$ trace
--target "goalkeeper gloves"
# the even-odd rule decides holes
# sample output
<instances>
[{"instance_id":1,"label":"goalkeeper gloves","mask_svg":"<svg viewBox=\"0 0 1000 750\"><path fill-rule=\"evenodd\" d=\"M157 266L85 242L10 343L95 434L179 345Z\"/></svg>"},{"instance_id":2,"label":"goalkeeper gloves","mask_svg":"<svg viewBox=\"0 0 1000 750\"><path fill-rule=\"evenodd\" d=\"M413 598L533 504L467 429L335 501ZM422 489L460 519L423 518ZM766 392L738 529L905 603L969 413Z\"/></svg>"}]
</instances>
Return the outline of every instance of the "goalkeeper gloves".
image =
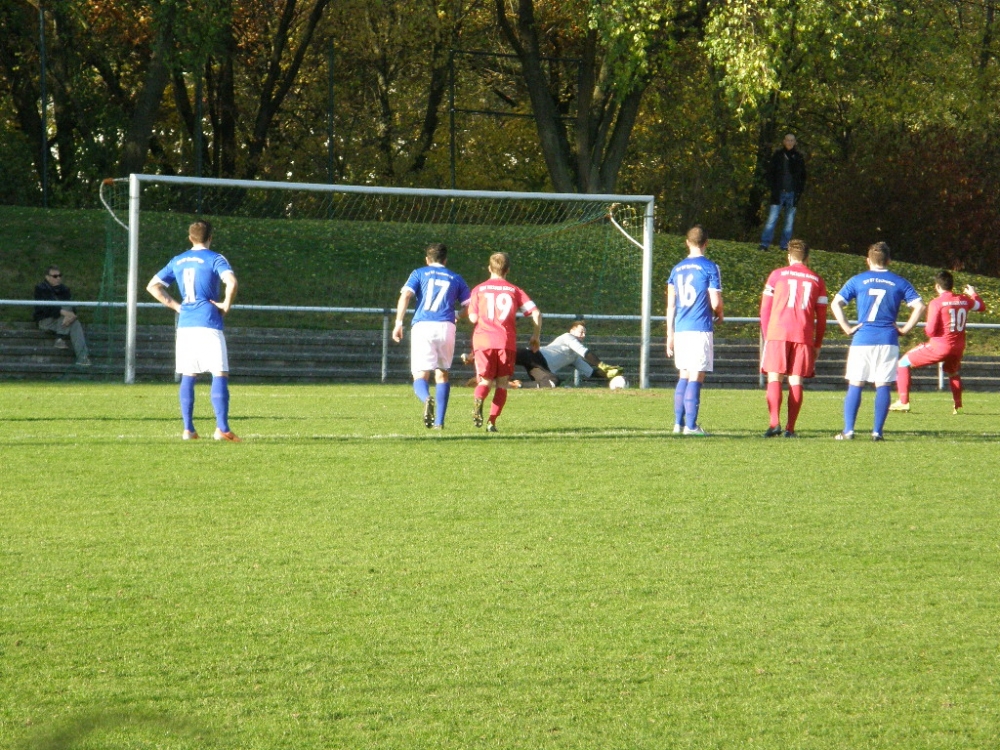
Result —
<instances>
[{"instance_id":1,"label":"goalkeeper gloves","mask_svg":"<svg viewBox=\"0 0 1000 750\"><path fill-rule=\"evenodd\" d=\"M602 362L597 365L597 369L609 380L623 374L623 368Z\"/></svg>"}]
</instances>

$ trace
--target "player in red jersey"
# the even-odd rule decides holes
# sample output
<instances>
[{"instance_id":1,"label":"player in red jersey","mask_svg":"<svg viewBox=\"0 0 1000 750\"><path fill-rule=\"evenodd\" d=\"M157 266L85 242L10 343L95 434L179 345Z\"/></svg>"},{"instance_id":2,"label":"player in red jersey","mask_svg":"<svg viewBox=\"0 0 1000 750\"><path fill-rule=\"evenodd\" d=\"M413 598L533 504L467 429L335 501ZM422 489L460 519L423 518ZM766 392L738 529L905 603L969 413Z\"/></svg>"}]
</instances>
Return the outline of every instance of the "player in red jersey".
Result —
<instances>
[{"instance_id":1,"label":"player in red jersey","mask_svg":"<svg viewBox=\"0 0 1000 750\"><path fill-rule=\"evenodd\" d=\"M806 265L810 251L804 241L796 239L788 243L788 266L774 270L768 278L763 292L760 309L761 330L765 341L760 371L768 373L767 400L770 416L770 426L763 436L768 438L783 435L788 438L796 437L795 426L803 399L803 379L814 377L815 363L825 335L828 296L824 280ZM789 386L788 411L784 433L780 425L780 411L782 399L782 382L787 375Z\"/></svg>"},{"instance_id":2,"label":"player in red jersey","mask_svg":"<svg viewBox=\"0 0 1000 750\"><path fill-rule=\"evenodd\" d=\"M935 289L939 296L928 304L925 331L929 341L910 350L899 360L897 372L898 400L889 407L891 411L909 412L910 369L941 363L948 377L954 403L954 415L962 408L962 385L960 375L961 361L966 342L965 330L968 312L985 312L985 303L972 286L966 286L963 294L953 294L954 279L950 271L944 270L935 275Z\"/></svg>"},{"instance_id":3,"label":"player in red jersey","mask_svg":"<svg viewBox=\"0 0 1000 750\"><path fill-rule=\"evenodd\" d=\"M540 348L541 312L524 291L505 280L511 264L507 253L494 253L489 260L490 279L473 288L468 309L468 317L475 327L472 340L478 381L474 393L474 425L479 428L483 423L483 404L491 389L495 388L486 432L497 432L495 423L506 402L508 379L513 375L516 361L516 325L518 311L532 318L534 329L529 344L533 352Z\"/></svg>"}]
</instances>

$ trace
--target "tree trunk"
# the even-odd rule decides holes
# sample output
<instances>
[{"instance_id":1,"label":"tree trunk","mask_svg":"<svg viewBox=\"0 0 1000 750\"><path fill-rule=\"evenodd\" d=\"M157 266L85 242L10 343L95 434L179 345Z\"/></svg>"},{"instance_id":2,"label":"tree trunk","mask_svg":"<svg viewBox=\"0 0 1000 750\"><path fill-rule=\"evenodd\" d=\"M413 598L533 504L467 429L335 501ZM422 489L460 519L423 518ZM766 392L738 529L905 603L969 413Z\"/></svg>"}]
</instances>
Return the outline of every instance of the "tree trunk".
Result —
<instances>
[{"instance_id":1,"label":"tree trunk","mask_svg":"<svg viewBox=\"0 0 1000 750\"><path fill-rule=\"evenodd\" d=\"M118 169L119 177L142 172L150 146L150 139L158 110L165 90L170 80L169 54L174 41L174 12L172 6L167 5L158 26L149 63L141 91L140 91L123 146Z\"/></svg>"}]
</instances>

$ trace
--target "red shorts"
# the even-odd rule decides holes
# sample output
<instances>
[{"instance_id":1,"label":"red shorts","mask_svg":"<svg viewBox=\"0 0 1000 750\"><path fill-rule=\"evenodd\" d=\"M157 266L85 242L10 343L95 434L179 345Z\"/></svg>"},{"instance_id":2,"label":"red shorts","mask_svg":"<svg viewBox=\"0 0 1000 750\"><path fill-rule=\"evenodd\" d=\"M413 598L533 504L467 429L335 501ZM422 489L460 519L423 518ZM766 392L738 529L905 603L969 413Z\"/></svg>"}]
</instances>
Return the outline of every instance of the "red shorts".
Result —
<instances>
[{"instance_id":1,"label":"red shorts","mask_svg":"<svg viewBox=\"0 0 1000 750\"><path fill-rule=\"evenodd\" d=\"M515 368L516 350L498 349L483 349L474 351L477 376L491 381L501 377L508 377L514 374Z\"/></svg>"},{"instance_id":2,"label":"red shorts","mask_svg":"<svg viewBox=\"0 0 1000 750\"><path fill-rule=\"evenodd\" d=\"M957 373L960 369L964 348L957 351L951 349L933 341L922 344L912 349L905 355L908 359L912 368L917 368L941 362L946 373Z\"/></svg>"},{"instance_id":3,"label":"red shorts","mask_svg":"<svg viewBox=\"0 0 1000 750\"><path fill-rule=\"evenodd\" d=\"M793 375L808 378L813 378L815 373L816 351L812 345L800 343L774 340L765 342L761 366L761 371L765 373L778 373L786 375Z\"/></svg>"}]
</instances>

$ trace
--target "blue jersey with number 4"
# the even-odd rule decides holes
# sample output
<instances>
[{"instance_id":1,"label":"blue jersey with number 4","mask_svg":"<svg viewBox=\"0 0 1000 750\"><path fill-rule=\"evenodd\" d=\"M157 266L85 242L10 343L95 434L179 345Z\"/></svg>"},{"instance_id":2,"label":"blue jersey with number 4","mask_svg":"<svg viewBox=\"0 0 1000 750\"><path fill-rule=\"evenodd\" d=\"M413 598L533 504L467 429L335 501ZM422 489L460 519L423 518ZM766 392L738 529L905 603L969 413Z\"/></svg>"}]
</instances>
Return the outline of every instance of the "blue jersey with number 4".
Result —
<instances>
[{"instance_id":1,"label":"blue jersey with number 4","mask_svg":"<svg viewBox=\"0 0 1000 750\"><path fill-rule=\"evenodd\" d=\"M181 308L178 319L177 327L201 327L223 330L223 314L211 301L220 301L220 283L222 274L233 270L224 256L208 249L191 249L174 257L156 276L166 287L176 281L181 295Z\"/></svg>"},{"instance_id":2,"label":"blue jersey with number 4","mask_svg":"<svg viewBox=\"0 0 1000 750\"><path fill-rule=\"evenodd\" d=\"M403 287L414 294L416 310L412 320L413 324L424 321L445 322L455 323L456 317L456 305L468 305L470 298L470 290L461 276L440 264L432 264L414 270Z\"/></svg>"},{"instance_id":3,"label":"blue jersey with number 4","mask_svg":"<svg viewBox=\"0 0 1000 750\"><path fill-rule=\"evenodd\" d=\"M685 259L674 267L666 284L673 287L675 292L675 313L674 332L693 331L711 332L713 328L714 316L711 305L709 290L721 291L721 276L718 265L705 257L699 256Z\"/></svg>"},{"instance_id":4,"label":"blue jersey with number 4","mask_svg":"<svg viewBox=\"0 0 1000 750\"><path fill-rule=\"evenodd\" d=\"M905 278L886 270L869 270L850 278L837 295L847 302L856 301L857 319L861 326L853 335L852 345L898 345L897 317L903 303L912 303L920 299L920 295Z\"/></svg>"}]
</instances>

